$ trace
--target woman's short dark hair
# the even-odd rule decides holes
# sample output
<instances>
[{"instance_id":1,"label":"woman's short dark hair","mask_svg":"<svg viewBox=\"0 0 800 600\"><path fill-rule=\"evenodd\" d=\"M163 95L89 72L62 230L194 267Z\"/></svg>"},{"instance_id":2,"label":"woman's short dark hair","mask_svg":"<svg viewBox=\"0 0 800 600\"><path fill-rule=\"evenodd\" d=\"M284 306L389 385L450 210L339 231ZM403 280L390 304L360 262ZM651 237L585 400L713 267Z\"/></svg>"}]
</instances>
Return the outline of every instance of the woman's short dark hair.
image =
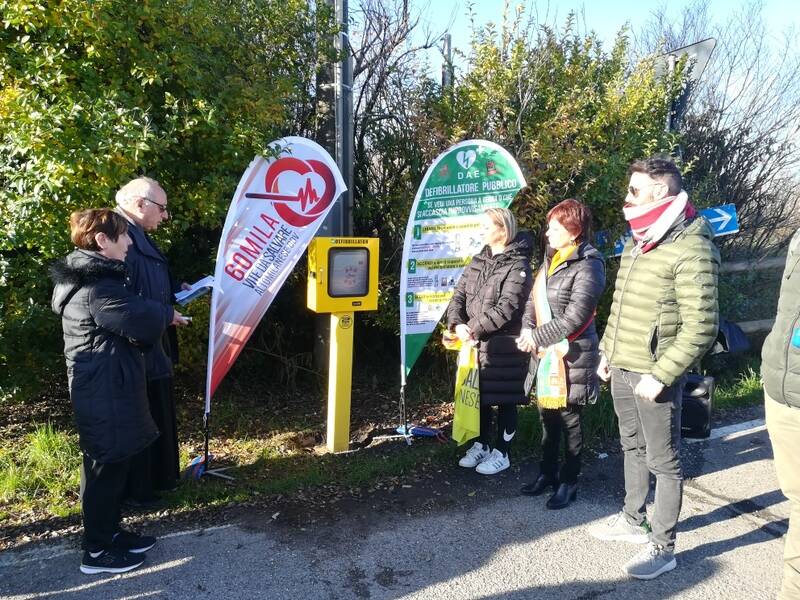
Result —
<instances>
[{"instance_id":1,"label":"woman's short dark hair","mask_svg":"<svg viewBox=\"0 0 800 600\"><path fill-rule=\"evenodd\" d=\"M591 236L592 214L590 210L586 205L575 199L567 199L554 206L547 214L546 220L549 224L550 219L555 219L575 238L576 242L583 242Z\"/></svg>"},{"instance_id":2,"label":"woman's short dark hair","mask_svg":"<svg viewBox=\"0 0 800 600\"><path fill-rule=\"evenodd\" d=\"M100 250L95 240L95 234L104 233L112 242L116 242L120 235L126 234L128 230L128 224L125 218L108 208L86 209L73 212L70 216L70 231L71 239L75 246L81 249L96 251Z\"/></svg>"},{"instance_id":3,"label":"woman's short dark hair","mask_svg":"<svg viewBox=\"0 0 800 600\"><path fill-rule=\"evenodd\" d=\"M655 180L667 184L669 195L678 195L683 188L682 177L680 171L673 161L668 158L661 156L656 156L643 160L636 161L629 166L629 175L635 172L643 173Z\"/></svg>"}]
</instances>

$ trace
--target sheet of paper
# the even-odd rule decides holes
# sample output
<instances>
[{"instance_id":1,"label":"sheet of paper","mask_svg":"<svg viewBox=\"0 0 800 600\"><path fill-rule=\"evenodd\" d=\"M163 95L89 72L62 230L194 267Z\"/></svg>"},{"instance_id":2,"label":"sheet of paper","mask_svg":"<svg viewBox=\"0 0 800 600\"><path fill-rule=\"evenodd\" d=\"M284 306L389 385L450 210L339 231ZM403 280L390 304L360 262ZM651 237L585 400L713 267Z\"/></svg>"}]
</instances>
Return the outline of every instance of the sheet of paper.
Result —
<instances>
[{"instance_id":1,"label":"sheet of paper","mask_svg":"<svg viewBox=\"0 0 800 600\"><path fill-rule=\"evenodd\" d=\"M174 295L176 302L182 306L184 306L196 298L209 292L213 285L214 281L213 276L207 276L192 284L189 289L178 292Z\"/></svg>"}]
</instances>

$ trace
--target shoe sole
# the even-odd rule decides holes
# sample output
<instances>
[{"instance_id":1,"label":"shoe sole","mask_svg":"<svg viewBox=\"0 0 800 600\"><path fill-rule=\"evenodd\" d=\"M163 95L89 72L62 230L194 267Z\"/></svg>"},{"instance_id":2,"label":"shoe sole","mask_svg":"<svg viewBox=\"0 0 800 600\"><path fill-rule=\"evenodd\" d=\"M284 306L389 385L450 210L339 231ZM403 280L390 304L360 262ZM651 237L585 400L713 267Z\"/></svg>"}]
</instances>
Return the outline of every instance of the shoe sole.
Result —
<instances>
[{"instance_id":1,"label":"shoe sole","mask_svg":"<svg viewBox=\"0 0 800 600\"><path fill-rule=\"evenodd\" d=\"M523 491L521 489L520 494L521 495L531 497L538 497L544 495L547 490L545 490L535 493Z\"/></svg>"},{"instance_id":2,"label":"shoe sole","mask_svg":"<svg viewBox=\"0 0 800 600\"><path fill-rule=\"evenodd\" d=\"M142 561L134 565L123 567L114 568L108 567L95 567L81 564L80 571L85 574L92 574L109 573L116 574L128 572L142 565L144 561L143 559Z\"/></svg>"},{"instance_id":3,"label":"shoe sole","mask_svg":"<svg viewBox=\"0 0 800 600\"><path fill-rule=\"evenodd\" d=\"M550 505L546 503L545 507L549 510L560 510L568 507L576 500L577 496L572 496L566 503L558 505Z\"/></svg>"},{"instance_id":4,"label":"shoe sole","mask_svg":"<svg viewBox=\"0 0 800 600\"><path fill-rule=\"evenodd\" d=\"M596 539L603 541L619 542L623 542L635 544L645 544L649 542L649 535L644 533L640 534L631 534L613 535L605 534L589 530L589 534Z\"/></svg>"},{"instance_id":5,"label":"shoe sole","mask_svg":"<svg viewBox=\"0 0 800 600\"><path fill-rule=\"evenodd\" d=\"M485 457L472 464L473 463L467 464L462 462L463 458L458 464L460 467L473 469L477 467L486 457Z\"/></svg>"},{"instance_id":6,"label":"shoe sole","mask_svg":"<svg viewBox=\"0 0 800 600\"><path fill-rule=\"evenodd\" d=\"M510 466L511 465L506 465L500 469L490 472L484 472L476 468L476 472L483 475L493 475L501 472L509 468Z\"/></svg>"},{"instance_id":7,"label":"shoe sole","mask_svg":"<svg viewBox=\"0 0 800 600\"><path fill-rule=\"evenodd\" d=\"M662 574L670 571L675 569L677 565L677 561L673 558L670 562L667 563L655 572L646 574L638 574L630 573L624 566L623 569L624 572L631 577L641 580L650 580L654 579Z\"/></svg>"}]
</instances>

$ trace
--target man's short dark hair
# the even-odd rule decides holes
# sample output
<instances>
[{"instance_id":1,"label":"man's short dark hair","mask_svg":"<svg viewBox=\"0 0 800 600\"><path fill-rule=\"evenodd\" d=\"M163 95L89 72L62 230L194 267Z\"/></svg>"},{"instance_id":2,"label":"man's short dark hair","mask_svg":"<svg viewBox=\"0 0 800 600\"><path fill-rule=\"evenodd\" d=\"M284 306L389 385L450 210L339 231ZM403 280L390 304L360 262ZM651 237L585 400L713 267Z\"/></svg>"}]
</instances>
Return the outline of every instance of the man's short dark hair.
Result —
<instances>
[{"instance_id":1,"label":"man's short dark hair","mask_svg":"<svg viewBox=\"0 0 800 600\"><path fill-rule=\"evenodd\" d=\"M656 156L643 160L636 161L629 166L629 175L636 172L644 173L653 179L665 183L668 187L669 195L677 195L683 187L681 174L678 168L673 161L662 156Z\"/></svg>"}]
</instances>

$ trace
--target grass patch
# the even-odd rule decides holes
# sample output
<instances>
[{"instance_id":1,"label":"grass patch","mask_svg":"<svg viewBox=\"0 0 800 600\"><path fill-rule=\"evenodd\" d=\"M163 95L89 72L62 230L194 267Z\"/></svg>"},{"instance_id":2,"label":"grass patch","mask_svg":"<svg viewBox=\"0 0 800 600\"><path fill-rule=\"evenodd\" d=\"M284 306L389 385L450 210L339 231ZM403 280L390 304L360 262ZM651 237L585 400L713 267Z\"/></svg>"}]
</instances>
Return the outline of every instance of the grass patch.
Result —
<instances>
[{"instance_id":1,"label":"grass patch","mask_svg":"<svg viewBox=\"0 0 800 600\"><path fill-rule=\"evenodd\" d=\"M80 457L76 435L56 430L50 423L40 426L14 443L0 447L0 511L7 514L17 511L43 510L54 516L66 516L78 512L77 506L79 481Z\"/></svg>"},{"instance_id":2,"label":"grass patch","mask_svg":"<svg viewBox=\"0 0 800 600\"><path fill-rule=\"evenodd\" d=\"M741 373L735 378L723 379L716 389L713 402L715 408L722 409L756 405L763 402L764 395L761 377L758 371L754 370L752 366L748 366L745 371Z\"/></svg>"}]
</instances>

